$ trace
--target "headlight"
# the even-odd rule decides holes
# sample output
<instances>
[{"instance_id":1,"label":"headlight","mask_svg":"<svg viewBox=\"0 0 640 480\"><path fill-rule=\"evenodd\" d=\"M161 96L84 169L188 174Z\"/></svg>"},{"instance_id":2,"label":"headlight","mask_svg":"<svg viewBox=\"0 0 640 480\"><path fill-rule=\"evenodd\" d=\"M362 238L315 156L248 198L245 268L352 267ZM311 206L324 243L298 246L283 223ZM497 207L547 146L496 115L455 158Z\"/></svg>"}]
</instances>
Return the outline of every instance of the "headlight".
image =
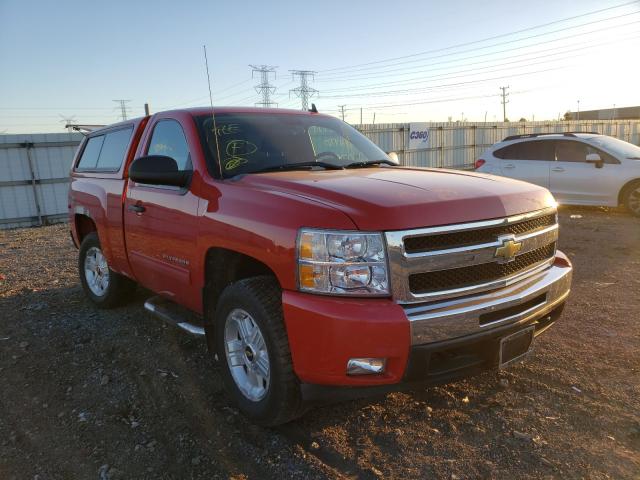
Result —
<instances>
[{"instance_id":1,"label":"headlight","mask_svg":"<svg viewBox=\"0 0 640 480\"><path fill-rule=\"evenodd\" d=\"M381 233L346 232L306 229L302 229L299 234L297 247L298 255L298 282L300 290L310 292L343 295L389 295L388 271L384 243Z\"/></svg>"}]
</instances>

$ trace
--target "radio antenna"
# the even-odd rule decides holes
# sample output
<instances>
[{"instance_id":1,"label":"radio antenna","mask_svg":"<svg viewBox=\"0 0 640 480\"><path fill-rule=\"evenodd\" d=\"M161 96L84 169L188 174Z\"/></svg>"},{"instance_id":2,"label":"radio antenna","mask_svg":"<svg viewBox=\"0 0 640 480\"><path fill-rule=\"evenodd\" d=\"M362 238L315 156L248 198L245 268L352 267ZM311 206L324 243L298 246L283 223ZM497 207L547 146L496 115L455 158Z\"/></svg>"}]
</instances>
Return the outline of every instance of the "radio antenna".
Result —
<instances>
[{"instance_id":1,"label":"radio antenna","mask_svg":"<svg viewBox=\"0 0 640 480\"><path fill-rule=\"evenodd\" d=\"M213 125L213 130L215 141L218 162L219 168L220 179L224 178L223 177L222 172L222 159L220 153L217 128L214 109L212 97L211 83L210 78L207 55L206 46L207 45L203 45L204 56L205 60L205 66L207 75L209 94L210 99L211 113Z\"/></svg>"}]
</instances>

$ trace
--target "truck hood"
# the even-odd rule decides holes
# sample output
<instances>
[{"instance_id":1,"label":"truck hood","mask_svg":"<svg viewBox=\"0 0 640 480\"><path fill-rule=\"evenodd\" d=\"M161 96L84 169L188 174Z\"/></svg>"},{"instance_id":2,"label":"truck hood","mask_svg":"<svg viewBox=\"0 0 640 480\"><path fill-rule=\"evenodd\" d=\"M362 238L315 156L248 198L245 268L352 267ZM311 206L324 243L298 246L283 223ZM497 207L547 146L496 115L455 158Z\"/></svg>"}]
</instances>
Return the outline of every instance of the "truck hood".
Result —
<instances>
[{"instance_id":1,"label":"truck hood","mask_svg":"<svg viewBox=\"0 0 640 480\"><path fill-rule=\"evenodd\" d=\"M304 197L332 206L342 211L352 219L359 229L376 231L408 229L497 218L541 209L556 204L552 196L545 188L528 183L496 176L453 170L434 169L373 167L343 170L293 171L246 175L238 181L251 188L282 192Z\"/></svg>"}]
</instances>

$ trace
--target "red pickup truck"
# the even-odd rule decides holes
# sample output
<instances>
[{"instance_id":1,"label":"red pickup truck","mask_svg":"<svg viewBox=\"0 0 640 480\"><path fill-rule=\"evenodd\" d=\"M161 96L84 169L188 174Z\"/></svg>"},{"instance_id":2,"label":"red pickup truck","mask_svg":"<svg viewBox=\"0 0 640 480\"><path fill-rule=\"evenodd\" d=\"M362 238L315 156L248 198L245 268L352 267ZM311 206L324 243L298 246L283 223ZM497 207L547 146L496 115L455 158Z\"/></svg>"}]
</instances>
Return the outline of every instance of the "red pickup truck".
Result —
<instances>
[{"instance_id":1,"label":"red pickup truck","mask_svg":"<svg viewBox=\"0 0 640 480\"><path fill-rule=\"evenodd\" d=\"M556 203L547 189L523 182L470 172L402 167L359 132L335 118L317 113L273 109L221 108L166 111L113 125L90 133L81 144L72 167L69 209L72 238L79 251L79 275L86 294L99 307L107 308L122 302L138 283L156 294L145 303L146 309L192 333L205 335L210 351L217 355L228 393L243 412L261 424L275 425L297 417L303 406L302 384L359 387L418 382L431 383L448 381L489 368L502 367L529 354L533 339L559 318L570 289L572 269L569 259L556 248L558 234Z\"/></svg>"}]
</instances>

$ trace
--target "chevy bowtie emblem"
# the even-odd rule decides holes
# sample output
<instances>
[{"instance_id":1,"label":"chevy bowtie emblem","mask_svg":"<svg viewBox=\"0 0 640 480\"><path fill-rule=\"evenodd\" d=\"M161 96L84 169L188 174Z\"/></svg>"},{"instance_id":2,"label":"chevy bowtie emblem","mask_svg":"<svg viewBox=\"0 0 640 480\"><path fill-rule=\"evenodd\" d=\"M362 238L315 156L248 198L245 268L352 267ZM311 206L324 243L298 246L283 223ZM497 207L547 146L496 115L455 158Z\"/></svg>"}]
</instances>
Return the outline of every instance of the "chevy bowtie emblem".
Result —
<instances>
[{"instance_id":1,"label":"chevy bowtie emblem","mask_svg":"<svg viewBox=\"0 0 640 480\"><path fill-rule=\"evenodd\" d=\"M522 248L522 242L515 242L515 236L507 236L503 237L499 237L498 240L502 242L502 245L497 248L493 257L502 259L503 262L509 262L515 259L515 257Z\"/></svg>"}]
</instances>

